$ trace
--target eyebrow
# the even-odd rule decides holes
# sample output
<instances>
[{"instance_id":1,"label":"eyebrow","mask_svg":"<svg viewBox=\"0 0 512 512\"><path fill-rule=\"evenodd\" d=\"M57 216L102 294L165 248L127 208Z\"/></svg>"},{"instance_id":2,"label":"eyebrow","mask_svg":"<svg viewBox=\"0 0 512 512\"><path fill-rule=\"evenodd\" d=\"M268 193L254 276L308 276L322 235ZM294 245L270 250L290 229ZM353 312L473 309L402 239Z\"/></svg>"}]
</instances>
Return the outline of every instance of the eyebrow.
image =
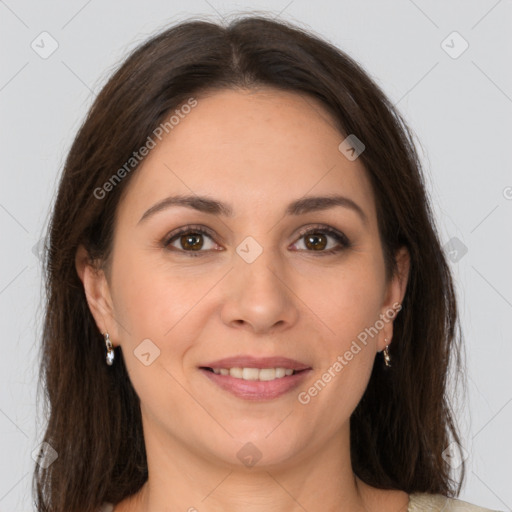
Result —
<instances>
[{"instance_id":1,"label":"eyebrow","mask_svg":"<svg viewBox=\"0 0 512 512\"><path fill-rule=\"evenodd\" d=\"M179 206L191 208L204 213L229 217L233 217L233 210L231 206L220 201L205 196L191 195L178 195L168 197L160 201L148 209L142 216L138 223L140 223L156 213L171 207ZM351 199L340 195L332 195L328 196L312 196L304 197L290 203L286 209L285 214L296 216L311 212L321 211L336 207L342 207L350 209L358 214L362 221L367 224L368 220L367 216L361 207Z\"/></svg>"}]
</instances>

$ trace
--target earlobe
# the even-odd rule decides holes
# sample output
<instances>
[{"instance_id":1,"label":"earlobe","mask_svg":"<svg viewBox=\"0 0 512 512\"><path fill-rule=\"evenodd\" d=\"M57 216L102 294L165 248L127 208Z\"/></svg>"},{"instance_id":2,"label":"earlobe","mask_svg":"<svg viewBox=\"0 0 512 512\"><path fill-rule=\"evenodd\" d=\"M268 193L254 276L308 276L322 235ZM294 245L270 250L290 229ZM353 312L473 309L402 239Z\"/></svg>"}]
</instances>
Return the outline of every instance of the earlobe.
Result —
<instances>
[{"instance_id":1,"label":"earlobe","mask_svg":"<svg viewBox=\"0 0 512 512\"><path fill-rule=\"evenodd\" d=\"M115 328L115 322L113 322L113 307L109 284L103 270L91 260L87 251L81 244L76 252L75 261L75 266L79 277L83 285L86 298L89 308L99 330L102 334L109 332L114 339L117 339L117 332L114 332Z\"/></svg>"}]
</instances>

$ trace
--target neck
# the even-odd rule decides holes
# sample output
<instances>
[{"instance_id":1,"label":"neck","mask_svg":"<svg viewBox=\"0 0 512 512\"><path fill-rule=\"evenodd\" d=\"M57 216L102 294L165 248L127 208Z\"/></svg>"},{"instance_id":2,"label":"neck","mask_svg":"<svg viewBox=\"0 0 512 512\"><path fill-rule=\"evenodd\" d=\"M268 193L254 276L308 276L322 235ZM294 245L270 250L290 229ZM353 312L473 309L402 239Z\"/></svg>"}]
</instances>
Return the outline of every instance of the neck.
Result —
<instances>
[{"instance_id":1,"label":"neck","mask_svg":"<svg viewBox=\"0 0 512 512\"><path fill-rule=\"evenodd\" d=\"M246 467L242 464L219 460L207 454L193 452L193 447L187 447L162 432L145 432L149 479L140 491L129 500L129 506L116 508L116 512L142 512L158 510L201 512L221 510L227 512L259 512L263 510L271 512L302 512L310 510L368 512L371 499L368 486L353 474L350 461L349 438L348 424L346 429L320 444L305 449L291 460L265 462L265 456L253 467Z\"/></svg>"}]
</instances>

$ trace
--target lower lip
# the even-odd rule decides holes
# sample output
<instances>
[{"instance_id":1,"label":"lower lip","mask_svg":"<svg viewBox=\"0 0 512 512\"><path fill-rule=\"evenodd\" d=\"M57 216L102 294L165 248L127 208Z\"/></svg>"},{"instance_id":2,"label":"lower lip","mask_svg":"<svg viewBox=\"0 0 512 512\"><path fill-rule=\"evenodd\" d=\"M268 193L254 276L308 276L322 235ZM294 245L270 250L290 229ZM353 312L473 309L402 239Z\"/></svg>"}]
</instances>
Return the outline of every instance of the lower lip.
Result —
<instances>
[{"instance_id":1,"label":"lower lip","mask_svg":"<svg viewBox=\"0 0 512 512\"><path fill-rule=\"evenodd\" d=\"M291 391L302 383L306 377L310 373L311 369L301 371L290 376L275 379L271 381L255 381L247 380L216 374L208 370L200 369L208 378L221 388L240 398L248 400L271 400Z\"/></svg>"}]
</instances>

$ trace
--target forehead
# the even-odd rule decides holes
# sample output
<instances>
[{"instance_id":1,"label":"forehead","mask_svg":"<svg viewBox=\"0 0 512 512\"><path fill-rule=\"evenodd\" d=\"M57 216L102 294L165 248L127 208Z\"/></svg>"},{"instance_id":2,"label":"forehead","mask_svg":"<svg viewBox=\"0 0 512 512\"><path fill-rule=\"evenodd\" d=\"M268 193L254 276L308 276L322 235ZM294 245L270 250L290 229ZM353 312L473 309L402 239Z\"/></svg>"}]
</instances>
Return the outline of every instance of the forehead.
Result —
<instances>
[{"instance_id":1,"label":"forehead","mask_svg":"<svg viewBox=\"0 0 512 512\"><path fill-rule=\"evenodd\" d=\"M233 205L235 215L254 214L255 208L268 212L281 212L281 206L306 195L325 195L337 193L350 197L364 209L370 218L375 216L372 190L364 167L359 159L350 162L338 148L345 137L336 127L335 121L319 101L305 95L272 89L253 90L220 90L196 97L197 105L174 117L172 127L168 126L161 139L153 137L156 144L132 177L119 209L121 215L138 216L154 202L176 193L185 194L210 195Z\"/></svg>"}]
</instances>

